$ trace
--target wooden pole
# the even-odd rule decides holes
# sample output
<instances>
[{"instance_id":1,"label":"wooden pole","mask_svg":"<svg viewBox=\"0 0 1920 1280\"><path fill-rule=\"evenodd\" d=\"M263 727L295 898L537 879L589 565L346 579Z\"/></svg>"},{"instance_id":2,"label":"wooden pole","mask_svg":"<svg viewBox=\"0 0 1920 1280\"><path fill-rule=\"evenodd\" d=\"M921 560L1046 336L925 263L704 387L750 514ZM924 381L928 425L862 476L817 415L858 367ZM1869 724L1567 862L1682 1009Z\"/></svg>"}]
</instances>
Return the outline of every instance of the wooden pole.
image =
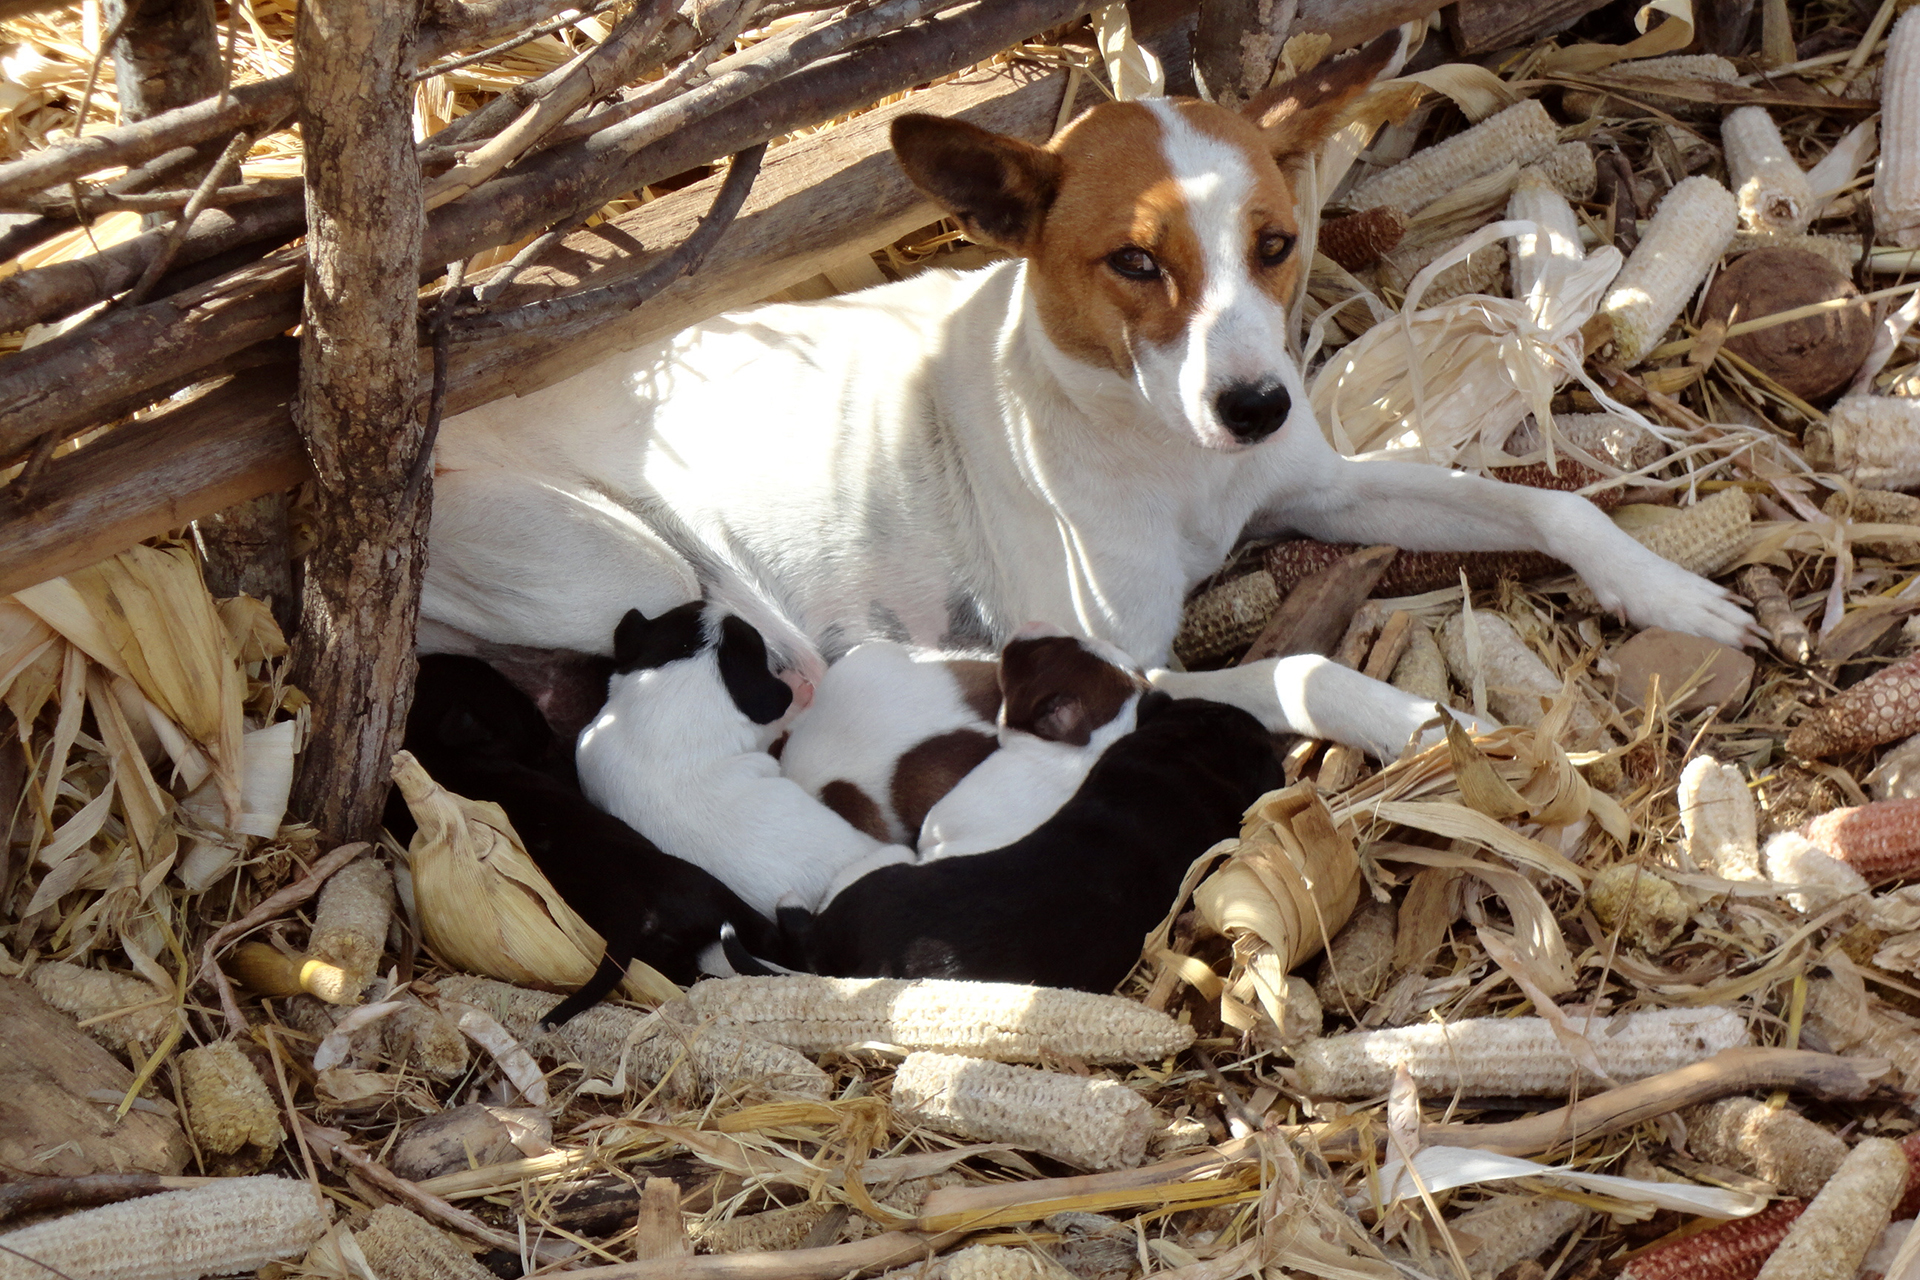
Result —
<instances>
[{"instance_id":1,"label":"wooden pole","mask_svg":"<svg viewBox=\"0 0 1920 1280\"><path fill-rule=\"evenodd\" d=\"M408 480L420 451L424 424L418 391L416 317L422 231L421 178L411 133L413 43L419 6L406 0L308 0L300 9L296 29L296 72L306 153L308 245L299 388L293 412L315 473L315 545L306 562L301 625L293 639L296 679L313 700L312 730L296 776L291 809L319 828L329 843L376 836L393 752L398 746L412 692L414 645L431 485L420 485L410 501Z\"/></svg>"}]
</instances>

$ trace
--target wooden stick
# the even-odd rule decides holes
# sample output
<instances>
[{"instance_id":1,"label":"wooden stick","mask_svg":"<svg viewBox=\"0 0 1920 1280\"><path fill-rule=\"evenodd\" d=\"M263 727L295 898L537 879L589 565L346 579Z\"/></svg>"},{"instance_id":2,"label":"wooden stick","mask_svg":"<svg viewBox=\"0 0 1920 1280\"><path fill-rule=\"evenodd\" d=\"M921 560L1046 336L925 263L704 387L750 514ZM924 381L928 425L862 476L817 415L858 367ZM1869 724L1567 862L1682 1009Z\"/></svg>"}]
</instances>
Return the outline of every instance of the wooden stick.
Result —
<instances>
[{"instance_id":1,"label":"wooden stick","mask_svg":"<svg viewBox=\"0 0 1920 1280\"><path fill-rule=\"evenodd\" d=\"M598 326L563 344L546 343L537 330L453 351L447 413L554 383L601 359L806 279L855 249L887 243L938 217L891 158L887 129L904 110L933 111L1027 139L1044 140L1060 105L1064 73L1013 66L969 75L772 152L742 212L697 275L678 278L638 313L598 315ZM0 595L87 564L133 543L261 494L286 489L311 473L288 411L294 373L283 363L240 374L190 403L172 405L48 466L28 502L0 512ZM636 251L636 245L676 245L695 228L724 180L715 177L570 236L500 297L513 305L622 280L645 272L661 254Z\"/></svg>"},{"instance_id":2,"label":"wooden stick","mask_svg":"<svg viewBox=\"0 0 1920 1280\"><path fill-rule=\"evenodd\" d=\"M1242 659L1242 666L1268 658L1305 653L1329 653L1399 551L1391 545L1378 545L1353 552L1329 568L1308 576L1292 589Z\"/></svg>"},{"instance_id":3,"label":"wooden stick","mask_svg":"<svg viewBox=\"0 0 1920 1280\"><path fill-rule=\"evenodd\" d=\"M144 1172L132 1172L37 1178L0 1185L0 1221L22 1214L111 1203L166 1191L188 1189L217 1181L209 1177L173 1176Z\"/></svg>"},{"instance_id":4,"label":"wooden stick","mask_svg":"<svg viewBox=\"0 0 1920 1280\"><path fill-rule=\"evenodd\" d=\"M1751 1047L1724 1050L1705 1061L1600 1093L1570 1106L1504 1123L1423 1125L1419 1136L1425 1145L1471 1147L1505 1155L1528 1156L1604 1136L1686 1107L1743 1092L1791 1089L1828 1099L1858 1100L1871 1094L1888 1071L1886 1062L1796 1050ZM1351 1128L1320 1141L1321 1152L1330 1158L1359 1158L1362 1132Z\"/></svg>"}]
</instances>

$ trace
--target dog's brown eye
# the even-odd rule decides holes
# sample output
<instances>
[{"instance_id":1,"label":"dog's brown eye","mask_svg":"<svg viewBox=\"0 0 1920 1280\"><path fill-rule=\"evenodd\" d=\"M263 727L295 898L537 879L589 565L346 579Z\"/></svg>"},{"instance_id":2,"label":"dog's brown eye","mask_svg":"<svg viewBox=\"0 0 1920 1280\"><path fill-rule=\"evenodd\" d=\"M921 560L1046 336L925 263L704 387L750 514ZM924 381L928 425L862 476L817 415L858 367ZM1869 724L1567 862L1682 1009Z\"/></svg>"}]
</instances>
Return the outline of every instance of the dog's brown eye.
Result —
<instances>
[{"instance_id":1,"label":"dog's brown eye","mask_svg":"<svg viewBox=\"0 0 1920 1280\"><path fill-rule=\"evenodd\" d=\"M1110 268L1122 276L1131 279L1144 281L1157 279L1161 273L1155 258L1146 250L1133 246L1129 246L1118 250L1109 255L1106 261Z\"/></svg>"},{"instance_id":2,"label":"dog's brown eye","mask_svg":"<svg viewBox=\"0 0 1920 1280\"><path fill-rule=\"evenodd\" d=\"M1256 252L1262 265L1269 267L1277 266L1286 260L1291 253L1295 242L1295 237L1284 233L1270 232L1261 234L1256 243Z\"/></svg>"}]
</instances>

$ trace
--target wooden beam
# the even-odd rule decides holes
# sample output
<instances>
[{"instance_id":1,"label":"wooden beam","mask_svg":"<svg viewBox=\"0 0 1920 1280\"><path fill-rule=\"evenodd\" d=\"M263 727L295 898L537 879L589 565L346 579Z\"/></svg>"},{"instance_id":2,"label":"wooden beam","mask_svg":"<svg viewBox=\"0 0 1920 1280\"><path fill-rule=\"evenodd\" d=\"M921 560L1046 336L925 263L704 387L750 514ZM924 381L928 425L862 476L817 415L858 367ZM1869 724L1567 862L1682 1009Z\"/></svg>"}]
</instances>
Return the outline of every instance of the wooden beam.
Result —
<instances>
[{"instance_id":1,"label":"wooden beam","mask_svg":"<svg viewBox=\"0 0 1920 1280\"><path fill-rule=\"evenodd\" d=\"M1042 140L1052 131L1067 75L1011 65L969 75L772 151L746 207L698 273L677 282L635 313L607 317L605 325L558 352L543 352L536 335L456 352L450 381L449 412L546 386L610 354L784 289L858 250L875 248L939 216L904 180L886 145L893 117L910 109L954 116L1029 140ZM9 504L0 488L0 595L53 577L235 503L297 483L311 473L289 415L293 370L280 363L243 372L191 402L173 405L47 466L25 501ZM575 233L514 286L512 297L528 300L600 285L644 269L655 255L637 246L672 248L707 208L718 178L660 198L592 230Z\"/></svg>"}]
</instances>

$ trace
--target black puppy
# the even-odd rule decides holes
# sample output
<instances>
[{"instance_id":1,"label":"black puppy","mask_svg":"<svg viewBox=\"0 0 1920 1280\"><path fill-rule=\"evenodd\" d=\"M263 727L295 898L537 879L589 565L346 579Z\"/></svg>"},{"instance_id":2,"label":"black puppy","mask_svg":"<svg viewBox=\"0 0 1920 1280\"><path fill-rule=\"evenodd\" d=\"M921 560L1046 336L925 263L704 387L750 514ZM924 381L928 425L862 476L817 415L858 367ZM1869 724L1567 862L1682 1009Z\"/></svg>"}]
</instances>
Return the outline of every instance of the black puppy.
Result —
<instances>
[{"instance_id":1,"label":"black puppy","mask_svg":"<svg viewBox=\"0 0 1920 1280\"><path fill-rule=\"evenodd\" d=\"M1238 834L1243 811L1264 793L1281 785L1281 771L1266 730L1249 714L1231 706L1153 692L1140 702L1136 729L1106 750L1073 797L1048 821L1012 845L993 852L876 870L841 892L814 918L782 911L790 938L820 974L854 977L941 977L1005 981L1108 992L1123 980L1139 957L1142 937L1164 917L1191 862L1215 842Z\"/></svg>"},{"instance_id":2,"label":"black puppy","mask_svg":"<svg viewBox=\"0 0 1920 1280\"><path fill-rule=\"evenodd\" d=\"M556 740L534 703L485 663L465 656L423 656L404 743L437 782L462 795L499 804L552 886L606 942L607 951L591 979L543 1020L551 1028L599 1002L616 986L636 957L683 986L700 977L700 953L717 943L729 923L742 941L766 954L781 950L774 927L706 871L665 853L627 825L589 804L573 781L572 752Z\"/></svg>"}]
</instances>

